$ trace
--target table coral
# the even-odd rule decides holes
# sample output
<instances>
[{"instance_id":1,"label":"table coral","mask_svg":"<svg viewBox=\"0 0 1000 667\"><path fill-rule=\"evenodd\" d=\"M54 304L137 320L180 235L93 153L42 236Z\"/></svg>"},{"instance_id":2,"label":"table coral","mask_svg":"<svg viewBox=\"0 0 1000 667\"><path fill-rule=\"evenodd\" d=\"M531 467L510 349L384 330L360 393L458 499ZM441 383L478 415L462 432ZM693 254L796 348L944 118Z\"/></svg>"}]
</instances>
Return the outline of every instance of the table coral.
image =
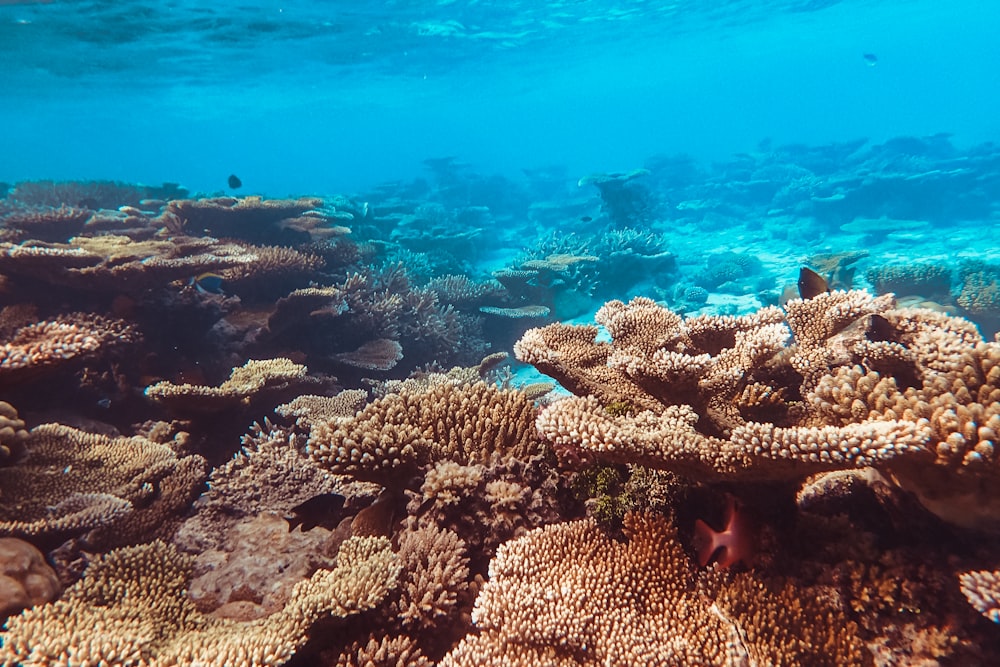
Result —
<instances>
[{"instance_id":1,"label":"table coral","mask_svg":"<svg viewBox=\"0 0 1000 667\"><path fill-rule=\"evenodd\" d=\"M283 358L260 360L249 360L242 366L233 369L229 378L218 386L208 386L188 384L175 384L165 380L147 387L144 392L147 398L177 412L190 413L211 413L249 404L257 395L267 391L283 391L291 386L309 384L306 372L306 367Z\"/></svg>"},{"instance_id":2,"label":"table coral","mask_svg":"<svg viewBox=\"0 0 1000 667\"><path fill-rule=\"evenodd\" d=\"M1000 467L992 449L1000 423L1000 345L983 340L972 323L930 310L894 308L891 296L873 297L862 291L825 293L813 299L789 301L783 313L772 306L742 318L700 317L685 320L645 299L605 304L596 318L611 334L611 342L595 342L596 327L556 325L530 331L515 346L516 354L579 395L551 405L538 418L539 430L560 449L591 451L606 459L672 469L698 479L799 480L813 472L875 465L921 498L925 506L950 521L983 529L1000 530ZM624 401L634 409L612 413L602 407ZM746 401L763 393L780 396L781 400Z\"/></svg>"},{"instance_id":3,"label":"table coral","mask_svg":"<svg viewBox=\"0 0 1000 667\"><path fill-rule=\"evenodd\" d=\"M352 538L341 546L334 570L318 570L312 577L295 585L286 604L278 613L250 622L210 618L197 611L186 593L192 560L161 541L112 551L91 565L82 580L69 589L61 600L27 611L9 620L0 651L0 660L5 667L25 663L41 666L67 664L143 664L151 667L184 664L216 665L229 667L283 665L305 643L310 627L320 619L347 617L378 605L395 586L400 569L386 538Z\"/></svg>"},{"instance_id":4,"label":"table coral","mask_svg":"<svg viewBox=\"0 0 1000 667\"><path fill-rule=\"evenodd\" d=\"M502 665L589 665L796 664L827 665L863 664L862 644L855 636L856 628L834 604L790 582L760 580L749 574L726 576L711 573L699 575L677 541L674 527L663 516L627 515L625 542L612 540L590 519L543 527L501 546L490 565L490 577L480 593L472 616L479 633L469 635L439 663L443 667Z\"/></svg>"},{"instance_id":5,"label":"table coral","mask_svg":"<svg viewBox=\"0 0 1000 667\"><path fill-rule=\"evenodd\" d=\"M32 429L25 444L27 454L24 461L0 469L0 485L4 492L4 501L0 506L0 535L49 536L82 533L96 529L113 531L115 539L138 539L161 525L158 514L162 509L168 513L178 509L170 504L178 494L190 500L191 486L201 486L204 461L198 456L179 457L170 447L139 437L111 437L82 431L58 424L43 424ZM134 523L125 523L133 514Z\"/></svg>"},{"instance_id":6,"label":"table coral","mask_svg":"<svg viewBox=\"0 0 1000 667\"><path fill-rule=\"evenodd\" d=\"M30 375L35 375L65 364L70 360L95 354L109 346L134 342L139 338L132 326L123 321L85 313L71 313L49 320L45 320L18 328L7 341L0 345L0 385L11 384Z\"/></svg>"}]
</instances>

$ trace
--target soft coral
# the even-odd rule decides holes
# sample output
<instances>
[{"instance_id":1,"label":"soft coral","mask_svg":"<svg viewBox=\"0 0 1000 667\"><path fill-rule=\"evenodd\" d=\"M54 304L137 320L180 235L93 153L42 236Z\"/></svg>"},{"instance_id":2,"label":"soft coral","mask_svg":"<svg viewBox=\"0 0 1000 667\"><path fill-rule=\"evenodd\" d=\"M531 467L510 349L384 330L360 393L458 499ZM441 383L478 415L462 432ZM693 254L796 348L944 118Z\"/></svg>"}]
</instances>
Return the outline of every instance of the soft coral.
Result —
<instances>
[{"instance_id":1,"label":"soft coral","mask_svg":"<svg viewBox=\"0 0 1000 667\"><path fill-rule=\"evenodd\" d=\"M735 496L727 494L725 526L722 531L717 531L701 520L695 521L694 545L697 551L699 565L705 567L718 552L717 562L719 567L724 569L740 562L747 566L751 564L756 551L755 537L756 527L751 515Z\"/></svg>"}]
</instances>

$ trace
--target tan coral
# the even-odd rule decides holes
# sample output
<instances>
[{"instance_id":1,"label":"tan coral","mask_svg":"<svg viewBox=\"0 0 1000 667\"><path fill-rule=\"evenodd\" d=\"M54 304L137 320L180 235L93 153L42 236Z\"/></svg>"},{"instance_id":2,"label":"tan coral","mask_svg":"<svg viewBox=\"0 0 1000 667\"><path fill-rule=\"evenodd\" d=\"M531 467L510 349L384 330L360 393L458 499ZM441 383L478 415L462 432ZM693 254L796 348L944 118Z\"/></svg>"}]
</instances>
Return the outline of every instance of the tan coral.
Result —
<instances>
[{"instance_id":1,"label":"tan coral","mask_svg":"<svg viewBox=\"0 0 1000 667\"><path fill-rule=\"evenodd\" d=\"M208 618L197 611L185 593L192 562L161 541L115 550L91 565L83 579L68 590L63 599L22 613L9 621L0 654L4 666L26 663L42 667L66 664L141 664L153 667L183 664L232 667L282 665L304 644L309 627L322 618L349 616L378 605L395 585L400 570L386 538L351 538L342 545L334 570L318 570L311 578L296 585L285 608L270 616L250 622Z\"/></svg>"},{"instance_id":2,"label":"tan coral","mask_svg":"<svg viewBox=\"0 0 1000 667\"><path fill-rule=\"evenodd\" d=\"M559 401L544 410L537 421L540 431L561 453L592 452L605 459L671 469L702 479L797 479L818 471L874 466L919 497L924 505L947 520L978 528L1000 531L1000 459L994 451L1000 424L1000 351L996 342L984 342L972 323L930 310L892 308L892 299L854 291L825 293L811 300L792 300L786 308L793 339L787 340L772 308L739 319L737 325L722 318L694 318L686 321L664 314L649 300L608 303L600 318L613 336L610 342L595 342L593 327L557 325L529 331L514 348L517 354L583 397ZM747 403L761 391L772 397L764 407ZM601 406L626 405L630 409L605 412Z\"/></svg>"},{"instance_id":3,"label":"tan coral","mask_svg":"<svg viewBox=\"0 0 1000 667\"><path fill-rule=\"evenodd\" d=\"M46 562L42 553L33 545L17 538L5 537L0 539L0 618L4 618L25 608L53 601L61 593L61 585L55 572Z\"/></svg>"},{"instance_id":4,"label":"tan coral","mask_svg":"<svg viewBox=\"0 0 1000 667\"><path fill-rule=\"evenodd\" d=\"M392 612L401 625L409 631L418 632L428 632L456 621L455 617L462 594L467 588L469 569L466 546L455 532L430 526L412 527L400 533L399 561L402 568L399 597L393 604Z\"/></svg>"},{"instance_id":5,"label":"tan coral","mask_svg":"<svg viewBox=\"0 0 1000 667\"><path fill-rule=\"evenodd\" d=\"M40 535L79 534L93 529L112 530L118 539L138 539L146 530L159 527L159 517L179 509L201 483L204 461L197 455L181 458L169 447L138 436L113 438L56 424L43 424L31 430L26 445L27 459L13 467L0 468L0 485L4 490L4 501L0 506L0 535Z\"/></svg>"},{"instance_id":6,"label":"tan coral","mask_svg":"<svg viewBox=\"0 0 1000 667\"><path fill-rule=\"evenodd\" d=\"M538 450L534 435L534 412L532 404L518 391L499 389L481 382L463 385L446 382L423 390L404 387L397 393L389 394L367 405L351 420L336 420L314 424L309 435L308 451L321 465L337 473L351 475L360 479L384 483L398 475L410 476L415 467L446 459L465 464L485 463L498 456L527 456Z\"/></svg>"},{"instance_id":7,"label":"tan coral","mask_svg":"<svg viewBox=\"0 0 1000 667\"><path fill-rule=\"evenodd\" d=\"M167 406L176 411L197 413L214 412L249 404L257 395L266 390L283 390L293 384L306 382L306 367L284 358L261 360L249 360L242 366L233 369L229 378L217 387L187 384L176 385L168 381L162 381L146 388L144 393L149 399Z\"/></svg>"},{"instance_id":8,"label":"tan coral","mask_svg":"<svg viewBox=\"0 0 1000 667\"><path fill-rule=\"evenodd\" d=\"M19 418L16 410L8 402L0 401L0 465L4 465L12 459L18 457L23 450L24 444L28 438L28 433L25 429L25 423ZM0 489L0 498L3 494L2 489Z\"/></svg>"},{"instance_id":9,"label":"tan coral","mask_svg":"<svg viewBox=\"0 0 1000 667\"><path fill-rule=\"evenodd\" d=\"M490 565L490 577L478 597L472 618L479 632L468 636L439 663L443 667L503 665L589 665L792 664L829 665L862 664L862 647L854 635L856 628L836 608L789 584L766 585L748 573L729 578L697 574L666 519L640 515L626 515L626 542L610 539L590 520L548 526L502 545Z\"/></svg>"}]
</instances>

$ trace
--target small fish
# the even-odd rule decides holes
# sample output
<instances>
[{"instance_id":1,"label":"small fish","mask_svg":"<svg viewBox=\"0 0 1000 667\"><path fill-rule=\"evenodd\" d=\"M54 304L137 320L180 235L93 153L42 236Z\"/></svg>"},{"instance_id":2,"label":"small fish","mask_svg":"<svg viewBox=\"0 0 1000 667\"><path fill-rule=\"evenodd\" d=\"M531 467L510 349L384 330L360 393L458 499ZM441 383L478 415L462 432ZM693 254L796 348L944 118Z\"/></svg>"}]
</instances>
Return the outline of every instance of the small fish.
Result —
<instances>
[{"instance_id":1,"label":"small fish","mask_svg":"<svg viewBox=\"0 0 1000 667\"><path fill-rule=\"evenodd\" d=\"M878 314L870 314L867 319L865 335L867 339L874 342L892 342L896 340L896 331L892 324L884 317Z\"/></svg>"},{"instance_id":2,"label":"small fish","mask_svg":"<svg viewBox=\"0 0 1000 667\"><path fill-rule=\"evenodd\" d=\"M811 269L807 267L801 267L797 285L800 298L805 299L811 299L821 294L830 292L827 280Z\"/></svg>"},{"instance_id":3,"label":"small fish","mask_svg":"<svg viewBox=\"0 0 1000 667\"><path fill-rule=\"evenodd\" d=\"M206 272L190 279L188 284L193 287L199 292L205 294L223 294L221 287L224 279L221 275L211 272Z\"/></svg>"},{"instance_id":4,"label":"small fish","mask_svg":"<svg viewBox=\"0 0 1000 667\"><path fill-rule=\"evenodd\" d=\"M242 182L238 176L232 173L228 178L228 184L229 188L234 189L238 189L242 187Z\"/></svg>"},{"instance_id":5,"label":"small fish","mask_svg":"<svg viewBox=\"0 0 1000 667\"><path fill-rule=\"evenodd\" d=\"M876 55L872 53L864 53L862 57L868 66L873 67L877 65L878 59Z\"/></svg>"},{"instance_id":6,"label":"small fish","mask_svg":"<svg viewBox=\"0 0 1000 667\"><path fill-rule=\"evenodd\" d=\"M111 400L108 398L103 398L97 401L98 406L103 409L109 409L111 405Z\"/></svg>"},{"instance_id":7,"label":"small fish","mask_svg":"<svg viewBox=\"0 0 1000 667\"><path fill-rule=\"evenodd\" d=\"M580 221L586 223L590 222L594 219L590 216L585 215L585 216L580 217Z\"/></svg>"},{"instance_id":8,"label":"small fish","mask_svg":"<svg viewBox=\"0 0 1000 667\"><path fill-rule=\"evenodd\" d=\"M318 526L334 529L341 519L341 513L345 500L345 496L334 493L327 493L315 496L296 506L291 509L293 516L284 518L288 521L290 533L296 526L301 526L301 531L306 532Z\"/></svg>"}]
</instances>

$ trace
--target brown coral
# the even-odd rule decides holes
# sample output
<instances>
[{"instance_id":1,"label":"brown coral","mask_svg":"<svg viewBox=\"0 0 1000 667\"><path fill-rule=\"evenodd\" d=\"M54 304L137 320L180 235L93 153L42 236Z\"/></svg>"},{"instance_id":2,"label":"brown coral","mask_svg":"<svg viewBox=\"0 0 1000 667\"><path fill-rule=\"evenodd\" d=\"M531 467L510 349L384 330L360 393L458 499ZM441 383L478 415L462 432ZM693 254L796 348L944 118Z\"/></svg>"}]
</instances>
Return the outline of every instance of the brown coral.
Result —
<instances>
[{"instance_id":1,"label":"brown coral","mask_svg":"<svg viewBox=\"0 0 1000 667\"><path fill-rule=\"evenodd\" d=\"M5 537L0 539L0 619L25 608L49 602L56 598L61 591L61 585L54 571L46 562L41 552L31 544L17 538Z\"/></svg>"},{"instance_id":2,"label":"brown coral","mask_svg":"<svg viewBox=\"0 0 1000 667\"><path fill-rule=\"evenodd\" d=\"M169 447L138 436L113 438L56 424L43 424L31 430L25 445L27 452L26 460L12 467L0 468L0 486L4 491L4 501L0 506L0 534L45 536L81 533L97 529L119 541L139 539L162 527L162 520L188 502L204 478L203 459L196 455L181 458Z\"/></svg>"},{"instance_id":3,"label":"brown coral","mask_svg":"<svg viewBox=\"0 0 1000 667\"><path fill-rule=\"evenodd\" d=\"M638 515L626 516L626 542L609 539L591 520L549 526L502 545L490 565L490 579L481 591L472 615L480 633L467 636L440 664L445 667L465 665L535 665L540 660L552 665L667 665L755 663L829 665L862 664L863 652L854 627L836 607L789 583L758 580L748 573L728 578L711 574L698 577L667 519Z\"/></svg>"},{"instance_id":4,"label":"brown coral","mask_svg":"<svg viewBox=\"0 0 1000 667\"><path fill-rule=\"evenodd\" d=\"M218 386L209 386L186 384L177 385L167 381L162 381L146 388L144 393L150 400L162 404L175 411L183 413L212 413L248 404L261 393L284 391L290 387L308 384L310 380L306 374L306 367L284 358L247 361L244 365L233 369L229 378Z\"/></svg>"},{"instance_id":5,"label":"brown coral","mask_svg":"<svg viewBox=\"0 0 1000 667\"><path fill-rule=\"evenodd\" d=\"M399 570L386 538L351 538L341 547L334 570L321 570L292 589L289 601L279 612L252 622L208 618L197 611L185 593L191 565L190 559L161 541L115 550L93 563L82 580L69 589L63 599L22 613L9 621L0 653L3 665L26 663L38 665L79 664L133 664L160 665L195 664L235 667L284 664L305 642L307 630L320 618L349 616L378 605L395 585Z\"/></svg>"}]
</instances>

